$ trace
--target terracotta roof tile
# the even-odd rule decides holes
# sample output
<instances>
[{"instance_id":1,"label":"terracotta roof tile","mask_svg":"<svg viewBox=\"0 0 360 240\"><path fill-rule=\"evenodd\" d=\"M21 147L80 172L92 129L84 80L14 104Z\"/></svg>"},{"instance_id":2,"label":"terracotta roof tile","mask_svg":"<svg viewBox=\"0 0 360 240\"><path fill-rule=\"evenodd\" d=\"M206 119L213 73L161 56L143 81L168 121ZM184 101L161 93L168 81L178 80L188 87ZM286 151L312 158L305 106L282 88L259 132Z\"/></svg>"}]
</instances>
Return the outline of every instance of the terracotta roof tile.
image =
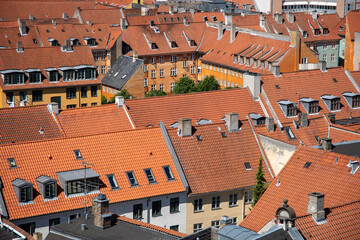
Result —
<instances>
[{"instance_id":1,"label":"terracotta roof tile","mask_svg":"<svg viewBox=\"0 0 360 240\"><path fill-rule=\"evenodd\" d=\"M325 208L336 206L346 203L359 200L360 192L360 172L358 171L354 174L350 174L349 167L347 167L349 160L356 161L360 159L343 155L303 146L299 146L287 163L273 181L255 206L240 225L253 231L257 232L271 220L275 218L275 212L281 205L285 197L289 200L289 204L295 211L297 216L303 216L307 214L308 200L308 193L315 192L320 192L325 194ZM304 167L305 162L312 162L308 168ZM281 184L276 187L278 179Z\"/></svg>"},{"instance_id":2,"label":"terracotta roof tile","mask_svg":"<svg viewBox=\"0 0 360 240\"><path fill-rule=\"evenodd\" d=\"M234 132L229 132L226 127L225 123L212 124L208 124L196 126L193 123L194 131L193 137L182 137L178 136L178 128L168 130L168 131L175 150L191 190L191 195L213 192L223 191L245 187L255 186L256 180L255 176L258 168L259 158L261 154L251 129L248 121L242 121L241 130ZM263 160L264 176L267 182L271 182L272 178ZM245 162L249 162L252 170L247 170L245 166ZM227 137L222 137L221 131L225 133ZM200 136L202 140L199 141L197 136Z\"/></svg>"},{"instance_id":3,"label":"terracotta roof tile","mask_svg":"<svg viewBox=\"0 0 360 240\"><path fill-rule=\"evenodd\" d=\"M19 27L17 25L16 27L0 28L0 47L9 48L16 48L17 42L21 41L24 48L40 47L39 39L35 31L35 27L28 27L28 30L27 35L20 35Z\"/></svg>"},{"instance_id":4,"label":"terracotta roof tile","mask_svg":"<svg viewBox=\"0 0 360 240\"><path fill-rule=\"evenodd\" d=\"M63 137L64 135L54 118L49 112L46 105L37 105L39 106L22 107L8 108L4 108L0 109L0 144L4 144L24 142L29 141L40 140ZM39 131L41 127L43 131L42 135Z\"/></svg>"},{"instance_id":5,"label":"terracotta roof tile","mask_svg":"<svg viewBox=\"0 0 360 240\"><path fill-rule=\"evenodd\" d=\"M329 136L332 140L332 142L336 142L351 141L359 140L360 138L360 133L347 130L341 126L335 125L337 126L333 125L330 128L330 132Z\"/></svg>"},{"instance_id":6,"label":"terracotta roof tile","mask_svg":"<svg viewBox=\"0 0 360 240\"><path fill-rule=\"evenodd\" d=\"M25 236L27 240L32 240L34 239L33 236L28 233L21 228L16 225L10 221L3 217L2 216L1 221L17 231L21 234Z\"/></svg>"},{"instance_id":7,"label":"terracotta roof tile","mask_svg":"<svg viewBox=\"0 0 360 240\"><path fill-rule=\"evenodd\" d=\"M197 93L174 95L141 99L131 99L125 101L126 105L128 106L129 112L134 121L135 127L145 127L149 125L155 126L162 120L167 127L180 119L185 117L190 118L194 121L197 121L201 119L208 119L215 123L221 122L221 119L229 112L237 112L239 115L239 119L246 119L246 115L249 113L253 113L262 114L262 110L259 104L253 101L248 89L242 88L239 89L225 90Z\"/></svg>"},{"instance_id":8,"label":"terracotta roof tile","mask_svg":"<svg viewBox=\"0 0 360 240\"><path fill-rule=\"evenodd\" d=\"M141 130L134 130L107 134L73 138L67 138L19 144L6 145L0 146L0 159L14 158L18 168L10 169L8 161L0 161L0 173L3 185L2 193L6 203L10 219L17 219L82 208L84 204L84 196L65 197L63 190L59 192L56 200L44 201L35 178L45 175L58 180L57 172L79 169L85 169L80 160L76 160L74 150L79 149L84 160L92 164L91 168L100 175L100 192L104 193L113 203L172 193L184 192L185 190L162 135L160 128L149 128ZM16 179L23 179L34 184L34 203L19 205L11 182ZM139 187L131 187L125 174L126 171L133 171L138 182ZM106 174L114 174L119 186L119 190L112 190L107 179ZM147 167L151 169L158 184L149 184L144 172ZM168 181L161 166L170 166L175 179L174 181ZM87 205L91 207L91 193Z\"/></svg>"},{"instance_id":9,"label":"terracotta roof tile","mask_svg":"<svg viewBox=\"0 0 360 240\"><path fill-rule=\"evenodd\" d=\"M87 9L81 10L80 14L83 21L85 24L88 20L95 24L107 24L109 27L109 24L120 24L120 20L122 17L122 15L118 8L108 8L104 9Z\"/></svg>"}]
</instances>

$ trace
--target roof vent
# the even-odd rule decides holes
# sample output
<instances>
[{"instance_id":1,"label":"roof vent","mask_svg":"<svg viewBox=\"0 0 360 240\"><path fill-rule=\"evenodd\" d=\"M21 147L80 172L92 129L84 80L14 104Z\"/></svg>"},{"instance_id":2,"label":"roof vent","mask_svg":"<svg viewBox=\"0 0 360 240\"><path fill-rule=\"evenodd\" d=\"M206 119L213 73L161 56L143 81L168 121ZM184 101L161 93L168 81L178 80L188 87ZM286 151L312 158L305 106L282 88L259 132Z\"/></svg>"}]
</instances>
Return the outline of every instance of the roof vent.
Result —
<instances>
[{"instance_id":1,"label":"roof vent","mask_svg":"<svg viewBox=\"0 0 360 240\"><path fill-rule=\"evenodd\" d=\"M356 173L356 172L359 168L359 162L357 161L353 161L349 160L349 162L347 166L347 167L351 168L351 172L349 173L354 174Z\"/></svg>"}]
</instances>

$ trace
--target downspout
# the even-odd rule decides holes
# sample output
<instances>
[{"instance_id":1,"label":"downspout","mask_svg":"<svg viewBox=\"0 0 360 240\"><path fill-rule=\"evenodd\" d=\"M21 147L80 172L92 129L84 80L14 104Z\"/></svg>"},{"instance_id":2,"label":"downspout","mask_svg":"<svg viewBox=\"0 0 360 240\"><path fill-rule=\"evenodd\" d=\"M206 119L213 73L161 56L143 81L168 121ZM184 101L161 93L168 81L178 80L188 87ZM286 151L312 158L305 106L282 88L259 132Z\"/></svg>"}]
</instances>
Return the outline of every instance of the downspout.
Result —
<instances>
[{"instance_id":1,"label":"downspout","mask_svg":"<svg viewBox=\"0 0 360 240\"><path fill-rule=\"evenodd\" d=\"M147 201L147 223L151 224L150 223L150 209L149 205L150 201L150 198L148 198Z\"/></svg>"}]
</instances>

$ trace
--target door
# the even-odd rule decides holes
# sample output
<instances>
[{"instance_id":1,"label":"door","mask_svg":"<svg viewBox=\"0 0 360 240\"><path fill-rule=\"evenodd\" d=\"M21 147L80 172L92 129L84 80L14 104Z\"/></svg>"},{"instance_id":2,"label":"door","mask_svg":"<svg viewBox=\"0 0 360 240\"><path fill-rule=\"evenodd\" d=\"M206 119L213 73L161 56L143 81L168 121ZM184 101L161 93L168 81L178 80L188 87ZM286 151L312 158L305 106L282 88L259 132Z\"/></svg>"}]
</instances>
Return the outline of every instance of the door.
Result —
<instances>
[{"instance_id":1,"label":"door","mask_svg":"<svg viewBox=\"0 0 360 240\"><path fill-rule=\"evenodd\" d=\"M51 97L51 102L59 103L58 104L59 109L61 109L61 97L59 96L55 97Z\"/></svg>"}]
</instances>

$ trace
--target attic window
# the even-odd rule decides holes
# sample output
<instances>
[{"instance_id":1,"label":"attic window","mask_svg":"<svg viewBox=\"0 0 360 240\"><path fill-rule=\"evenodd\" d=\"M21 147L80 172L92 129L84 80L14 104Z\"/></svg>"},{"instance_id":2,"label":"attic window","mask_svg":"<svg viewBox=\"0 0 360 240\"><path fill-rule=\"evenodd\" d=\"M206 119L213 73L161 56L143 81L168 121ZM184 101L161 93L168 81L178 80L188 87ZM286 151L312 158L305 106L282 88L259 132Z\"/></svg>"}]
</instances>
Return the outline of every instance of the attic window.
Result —
<instances>
[{"instance_id":1,"label":"attic window","mask_svg":"<svg viewBox=\"0 0 360 240\"><path fill-rule=\"evenodd\" d=\"M65 32L65 29L61 29L62 32Z\"/></svg>"},{"instance_id":2,"label":"attic window","mask_svg":"<svg viewBox=\"0 0 360 240\"><path fill-rule=\"evenodd\" d=\"M190 40L190 45L191 47L196 46L195 41L196 40Z\"/></svg>"},{"instance_id":3,"label":"attic window","mask_svg":"<svg viewBox=\"0 0 360 240\"><path fill-rule=\"evenodd\" d=\"M33 39L33 43L36 44L37 44L37 40L35 39Z\"/></svg>"},{"instance_id":4,"label":"attic window","mask_svg":"<svg viewBox=\"0 0 360 240\"><path fill-rule=\"evenodd\" d=\"M127 176L131 186L137 186L138 184L138 183L133 172L134 171L129 171L131 172L126 172Z\"/></svg>"},{"instance_id":5,"label":"attic window","mask_svg":"<svg viewBox=\"0 0 360 240\"><path fill-rule=\"evenodd\" d=\"M307 162L304 164L304 168L309 168L309 166L310 166L312 162Z\"/></svg>"},{"instance_id":6,"label":"attic window","mask_svg":"<svg viewBox=\"0 0 360 240\"><path fill-rule=\"evenodd\" d=\"M221 136L224 138L228 137L227 136L225 132L221 132Z\"/></svg>"},{"instance_id":7,"label":"attic window","mask_svg":"<svg viewBox=\"0 0 360 240\"><path fill-rule=\"evenodd\" d=\"M291 140L295 140L296 138L292 131L290 127L284 127L284 131L285 131L290 141Z\"/></svg>"},{"instance_id":8,"label":"attic window","mask_svg":"<svg viewBox=\"0 0 360 240\"><path fill-rule=\"evenodd\" d=\"M166 17L165 16L164 21L168 21Z\"/></svg>"},{"instance_id":9,"label":"attic window","mask_svg":"<svg viewBox=\"0 0 360 240\"><path fill-rule=\"evenodd\" d=\"M202 141L202 137L200 135L196 135L197 141Z\"/></svg>"},{"instance_id":10,"label":"attic window","mask_svg":"<svg viewBox=\"0 0 360 240\"><path fill-rule=\"evenodd\" d=\"M347 92L348 93L343 93L343 95L345 99L351 108L359 108L360 106L360 94L353 93Z\"/></svg>"},{"instance_id":11,"label":"attic window","mask_svg":"<svg viewBox=\"0 0 360 240\"><path fill-rule=\"evenodd\" d=\"M340 26L339 29L339 31L342 31L344 28L344 26Z\"/></svg>"},{"instance_id":12,"label":"attic window","mask_svg":"<svg viewBox=\"0 0 360 240\"><path fill-rule=\"evenodd\" d=\"M156 43L151 43L151 49L156 49L157 47Z\"/></svg>"},{"instance_id":13,"label":"attic window","mask_svg":"<svg viewBox=\"0 0 360 240\"><path fill-rule=\"evenodd\" d=\"M76 157L76 159L82 159L82 156L80 150L74 150L74 153Z\"/></svg>"},{"instance_id":14,"label":"attic window","mask_svg":"<svg viewBox=\"0 0 360 240\"><path fill-rule=\"evenodd\" d=\"M149 184L154 183L156 183L156 181L152 172L151 169L145 169L144 171L149 183Z\"/></svg>"},{"instance_id":15,"label":"attic window","mask_svg":"<svg viewBox=\"0 0 360 240\"><path fill-rule=\"evenodd\" d=\"M334 81L332 82L336 82L335 83L339 81L335 78L331 79Z\"/></svg>"},{"instance_id":16,"label":"attic window","mask_svg":"<svg viewBox=\"0 0 360 240\"><path fill-rule=\"evenodd\" d=\"M246 170L251 170L251 166L249 162L245 162L244 164L246 168Z\"/></svg>"},{"instance_id":17,"label":"attic window","mask_svg":"<svg viewBox=\"0 0 360 240\"><path fill-rule=\"evenodd\" d=\"M16 168L17 168L17 166L14 158L9 158L8 161L11 169Z\"/></svg>"},{"instance_id":18,"label":"attic window","mask_svg":"<svg viewBox=\"0 0 360 240\"><path fill-rule=\"evenodd\" d=\"M46 31L47 33L51 33L50 32L47 28Z\"/></svg>"},{"instance_id":19,"label":"attic window","mask_svg":"<svg viewBox=\"0 0 360 240\"><path fill-rule=\"evenodd\" d=\"M329 32L328 28L324 28L323 31L323 35L325 35L329 34Z\"/></svg>"},{"instance_id":20,"label":"attic window","mask_svg":"<svg viewBox=\"0 0 360 240\"><path fill-rule=\"evenodd\" d=\"M115 174L109 174L111 175L107 175L108 180L111 187L111 189L118 189L119 187L114 175Z\"/></svg>"},{"instance_id":21,"label":"attic window","mask_svg":"<svg viewBox=\"0 0 360 240\"><path fill-rule=\"evenodd\" d=\"M308 36L308 32L307 31L303 31L302 36L303 34L303 38L307 38Z\"/></svg>"},{"instance_id":22,"label":"attic window","mask_svg":"<svg viewBox=\"0 0 360 240\"><path fill-rule=\"evenodd\" d=\"M278 102L278 105L279 103L281 109L286 117L292 117L297 115L297 111L296 104L290 101L283 100Z\"/></svg>"},{"instance_id":23,"label":"attic window","mask_svg":"<svg viewBox=\"0 0 360 240\"><path fill-rule=\"evenodd\" d=\"M276 89L280 89L280 86L279 85L275 85Z\"/></svg>"},{"instance_id":24,"label":"attic window","mask_svg":"<svg viewBox=\"0 0 360 240\"><path fill-rule=\"evenodd\" d=\"M341 108L340 98L336 96L330 95L325 95L321 97L329 110L331 111L340 110Z\"/></svg>"},{"instance_id":25,"label":"attic window","mask_svg":"<svg viewBox=\"0 0 360 240\"><path fill-rule=\"evenodd\" d=\"M176 42L175 41L171 41L171 48L176 48L177 46Z\"/></svg>"},{"instance_id":26,"label":"attic window","mask_svg":"<svg viewBox=\"0 0 360 240\"><path fill-rule=\"evenodd\" d=\"M174 177L172 172L169 166L163 166L163 169L166 176L168 180L174 180Z\"/></svg>"},{"instance_id":27,"label":"attic window","mask_svg":"<svg viewBox=\"0 0 360 240\"><path fill-rule=\"evenodd\" d=\"M159 29L157 28L159 27L155 27L154 30L155 33L160 33Z\"/></svg>"},{"instance_id":28,"label":"attic window","mask_svg":"<svg viewBox=\"0 0 360 240\"><path fill-rule=\"evenodd\" d=\"M309 98L304 98L300 99L300 101L303 106L308 114L315 114L319 112L319 102L320 101Z\"/></svg>"}]
</instances>

